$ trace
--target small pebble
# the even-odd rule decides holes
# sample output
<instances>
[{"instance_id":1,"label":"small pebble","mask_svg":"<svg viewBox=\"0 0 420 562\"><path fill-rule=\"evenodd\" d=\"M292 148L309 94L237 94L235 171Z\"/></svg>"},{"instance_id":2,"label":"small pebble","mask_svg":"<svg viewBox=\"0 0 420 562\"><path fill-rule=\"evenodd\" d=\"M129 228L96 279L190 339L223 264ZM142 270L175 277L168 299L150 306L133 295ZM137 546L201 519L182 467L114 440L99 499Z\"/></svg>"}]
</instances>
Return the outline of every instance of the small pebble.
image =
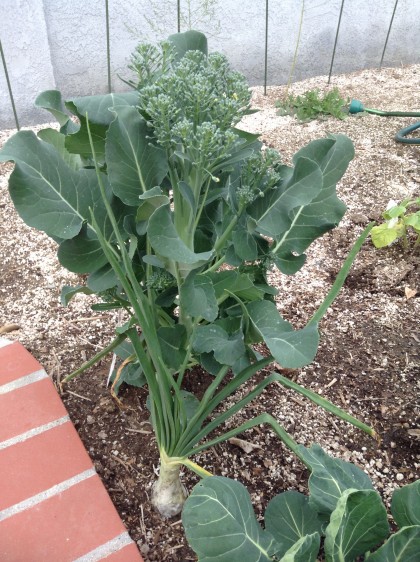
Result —
<instances>
[{"instance_id":1,"label":"small pebble","mask_svg":"<svg viewBox=\"0 0 420 562\"><path fill-rule=\"evenodd\" d=\"M146 544L144 544L140 546L140 551L143 555L147 555L149 553L150 549L150 547ZM139 544L138 542L137 544Z\"/></svg>"},{"instance_id":2,"label":"small pebble","mask_svg":"<svg viewBox=\"0 0 420 562\"><path fill-rule=\"evenodd\" d=\"M92 415L88 415L86 418L86 419L87 424L91 424L90 425L95 423L95 419Z\"/></svg>"},{"instance_id":3,"label":"small pebble","mask_svg":"<svg viewBox=\"0 0 420 562\"><path fill-rule=\"evenodd\" d=\"M396 474L396 478L398 481L402 481L404 479L404 475L402 473L398 473Z\"/></svg>"}]
</instances>

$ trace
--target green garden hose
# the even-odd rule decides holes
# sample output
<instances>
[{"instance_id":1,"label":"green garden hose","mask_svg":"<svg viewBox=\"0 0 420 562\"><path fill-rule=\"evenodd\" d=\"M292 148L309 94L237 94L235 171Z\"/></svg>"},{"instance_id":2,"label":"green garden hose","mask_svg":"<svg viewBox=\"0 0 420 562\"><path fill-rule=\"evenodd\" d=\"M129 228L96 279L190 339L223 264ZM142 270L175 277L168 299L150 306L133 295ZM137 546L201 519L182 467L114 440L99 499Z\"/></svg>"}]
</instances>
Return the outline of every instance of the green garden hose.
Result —
<instances>
[{"instance_id":1,"label":"green garden hose","mask_svg":"<svg viewBox=\"0 0 420 562\"><path fill-rule=\"evenodd\" d=\"M352 100L349 107L349 113L353 114L365 111L365 112L381 116L413 117L420 117L420 112L385 111L373 109L365 108L360 100ZM420 138L407 138L406 136L416 129L420 128L420 121L400 130L395 136L395 140L403 143L420 145Z\"/></svg>"}]
</instances>

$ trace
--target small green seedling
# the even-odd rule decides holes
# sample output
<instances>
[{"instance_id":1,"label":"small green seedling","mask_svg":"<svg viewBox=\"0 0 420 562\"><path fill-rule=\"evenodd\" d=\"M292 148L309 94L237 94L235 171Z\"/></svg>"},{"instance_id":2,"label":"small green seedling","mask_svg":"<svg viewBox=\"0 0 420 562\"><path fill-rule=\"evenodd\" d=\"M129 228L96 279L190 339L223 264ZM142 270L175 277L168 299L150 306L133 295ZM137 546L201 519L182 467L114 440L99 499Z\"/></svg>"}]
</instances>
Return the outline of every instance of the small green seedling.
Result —
<instances>
[{"instance_id":1,"label":"small green seedling","mask_svg":"<svg viewBox=\"0 0 420 562\"><path fill-rule=\"evenodd\" d=\"M411 228L417 236L413 247L418 247L420 244L420 197L414 199L404 199L401 203L391 200L382 216L386 220L383 224L373 227L371 234L372 241L376 248L380 248L391 245L395 241L401 239L404 249L409 249L409 233ZM417 207L415 212L409 212L409 208Z\"/></svg>"},{"instance_id":2,"label":"small green seedling","mask_svg":"<svg viewBox=\"0 0 420 562\"><path fill-rule=\"evenodd\" d=\"M347 116L343 109L347 102L341 96L337 88L335 88L322 95L318 89L310 90L299 96L290 95L284 100L278 100L276 103L279 115L296 115L297 119L301 121L307 121L330 115L342 120Z\"/></svg>"}]
</instances>

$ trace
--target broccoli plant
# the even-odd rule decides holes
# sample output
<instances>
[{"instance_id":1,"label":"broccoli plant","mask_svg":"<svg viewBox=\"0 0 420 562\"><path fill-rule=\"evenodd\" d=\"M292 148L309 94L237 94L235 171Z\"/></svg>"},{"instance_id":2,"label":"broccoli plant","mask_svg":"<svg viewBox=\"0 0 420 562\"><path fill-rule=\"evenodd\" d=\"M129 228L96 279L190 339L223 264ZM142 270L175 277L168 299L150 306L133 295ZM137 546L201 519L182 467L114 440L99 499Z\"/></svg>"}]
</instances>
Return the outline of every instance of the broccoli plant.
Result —
<instances>
[{"instance_id":1,"label":"broccoli plant","mask_svg":"<svg viewBox=\"0 0 420 562\"><path fill-rule=\"evenodd\" d=\"M311 391L306 390L275 371L268 375L232 406L224 407L225 400L258 372L275 361L286 368L298 368L313 361L318 345L318 323L343 283L349 268L368 231L358 240L323 304L304 328L297 330L279 314L274 300L277 290L267 282L267 271L274 266L285 274L293 274L305 264L305 252L312 241L337 225L346 209L334 190L353 156L352 141L340 134L310 143L295 155L292 166L285 166L276 152L264 149L256 136L237 128L240 119L250 111L250 93L243 76L231 70L225 56L207 53L206 37L192 31L172 36L159 47L140 47L131 61L138 77L131 92L75 98L63 103L59 91L46 91L37 98L37 105L49 110L59 121L60 131L47 129L37 134L23 130L10 139L0 153L0 160L16 163L9 182L10 195L19 214L27 224L44 231L58 243L58 261L70 271L88 275L86 286L65 287L61 296L65 305L78 292L98 294L96 310L118 308L126 312L126 323L116 328L116 337L105 349L67 378L66 382L113 350L123 359L114 381L148 386L148 405L160 455L160 475L154 489L153 502L164 516L179 513L186 495L178 476L183 464L202 476L210 474L191 459L201 451L258 424L267 423L298 456L299 447L271 415L264 414L214 438L210 434L276 380L374 436L373 430ZM183 388L185 373L199 364L214 377L200 400ZM267 346L267 356L259 355L253 345L262 342Z\"/></svg>"}]
</instances>

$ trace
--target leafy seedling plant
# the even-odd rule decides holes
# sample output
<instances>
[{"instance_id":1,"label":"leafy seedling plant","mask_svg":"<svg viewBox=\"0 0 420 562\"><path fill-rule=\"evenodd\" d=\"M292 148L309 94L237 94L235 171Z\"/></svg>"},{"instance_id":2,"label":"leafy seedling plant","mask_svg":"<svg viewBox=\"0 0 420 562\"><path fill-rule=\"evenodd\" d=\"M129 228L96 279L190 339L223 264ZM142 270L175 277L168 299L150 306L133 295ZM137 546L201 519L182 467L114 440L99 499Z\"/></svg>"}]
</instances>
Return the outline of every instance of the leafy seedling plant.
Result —
<instances>
[{"instance_id":1,"label":"leafy seedling plant","mask_svg":"<svg viewBox=\"0 0 420 562\"><path fill-rule=\"evenodd\" d=\"M250 110L250 92L242 75L231 70L223 54L208 54L205 35L190 31L172 36L160 46L141 46L131 62L138 76L132 92L75 98L63 103L59 91L46 91L37 98L37 106L47 109L58 119L61 130L19 131L5 145L0 154L0 160L16 162L8 187L18 213L27 224L44 231L57 242L59 263L74 273L88 274L86 286L64 287L61 298L65 305L79 292L99 295L100 302L92 306L95 310L120 309L126 313L126 323L116 328L116 337L107 347L67 378L67 382L112 351L123 359L114 384L125 382L148 388L148 406L160 456L160 473L153 492L152 502L166 518L181 511L186 494L178 475L183 464L203 477L211 474L192 460L198 453L259 424L267 424L302 459L302 451L290 435L269 414L263 414L225 433L211 434L255 398L271 383L277 381L373 436L375 431L321 397L273 371L232 406L224 407L225 401L258 372L276 361L283 367L295 369L312 362L318 348L318 323L343 283L352 262L369 230L357 241L323 304L304 328L296 330L279 314L274 300L277 290L267 282L267 270L273 267L290 276L304 266L306 250L312 241L337 225L346 209L334 190L353 156L352 141L340 134L312 142L295 154L292 166L283 165L277 152L263 149L258 137L235 127ZM185 373L199 364L214 377L200 400L183 387ZM265 342L270 354L262 358L254 349L254 344Z\"/></svg>"},{"instance_id":2,"label":"leafy seedling plant","mask_svg":"<svg viewBox=\"0 0 420 562\"><path fill-rule=\"evenodd\" d=\"M301 95L296 96L292 95L287 96L285 100L279 100L275 103L278 110L278 115L296 115L297 119L304 122L331 115L336 118L342 120L347 116L343 109L347 102L341 96L337 88L334 88L322 95L318 89L310 90Z\"/></svg>"},{"instance_id":3,"label":"leafy seedling plant","mask_svg":"<svg viewBox=\"0 0 420 562\"><path fill-rule=\"evenodd\" d=\"M371 231L371 239L376 248L380 248L391 245L394 241L401 240L405 250L409 250L409 233L411 229L417 236L413 246L416 248L420 245L420 197L415 199L406 199L398 203L391 200L382 216L385 220L384 224L374 226ZM418 210L412 210L413 207Z\"/></svg>"},{"instance_id":4,"label":"leafy seedling plant","mask_svg":"<svg viewBox=\"0 0 420 562\"><path fill-rule=\"evenodd\" d=\"M194 488L183 509L182 518L188 542L197 554L200 562L258 562L269 561L292 562L317 562L323 537L323 561L328 562L354 562L361 559L371 562L418 562L420 550L420 480L395 490L392 496L391 509L392 517L399 528L398 532L391 535L385 506L366 473L353 464L328 456L318 444L308 448L300 447L300 452L306 465L311 471L309 482L309 497L296 491L286 491L276 496L269 502L264 515L265 529L261 527L254 514L249 493L241 483L228 478L216 476L205 478Z\"/></svg>"}]
</instances>

